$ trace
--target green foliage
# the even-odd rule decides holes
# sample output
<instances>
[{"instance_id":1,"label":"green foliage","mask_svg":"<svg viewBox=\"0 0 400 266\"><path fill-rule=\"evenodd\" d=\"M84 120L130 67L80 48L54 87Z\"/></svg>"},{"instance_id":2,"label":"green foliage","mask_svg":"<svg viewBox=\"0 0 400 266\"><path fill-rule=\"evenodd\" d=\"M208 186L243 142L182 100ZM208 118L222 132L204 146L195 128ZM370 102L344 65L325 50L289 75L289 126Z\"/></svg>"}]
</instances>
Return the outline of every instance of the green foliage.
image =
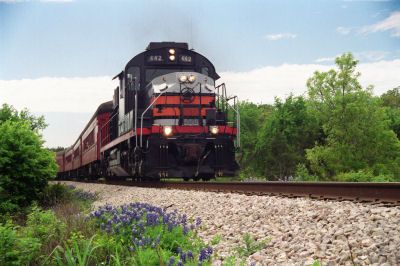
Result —
<instances>
[{"instance_id":1,"label":"green foliage","mask_svg":"<svg viewBox=\"0 0 400 266\"><path fill-rule=\"evenodd\" d=\"M313 266L323 266L321 262L317 260L315 260L312 265Z\"/></svg>"},{"instance_id":2,"label":"green foliage","mask_svg":"<svg viewBox=\"0 0 400 266\"><path fill-rule=\"evenodd\" d=\"M260 241L256 241L251 234L247 233L246 232L243 236L243 245L240 246L236 248L237 255L241 258L245 258L264 248L265 248L266 244L271 240L269 239L262 240Z\"/></svg>"},{"instance_id":3,"label":"green foliage","mask_svg":"<svg viewBox=\"0 0 400 266\"><path fill-rule=\"evenodd\" d=\"M388 182L395 181L394 176L390 174L386 174L374 175L372 171L362 170L360 170L356 172L353 171L345 173L342 173L337 176L337 180L339 181L348 182Z\"/></svg>"},{"instance_id":4,"label":"green foliage","mask_svg":"<svg viewBox=\"0 0 400 266\"><path fill-rule=\"evenodd\" d=\"M219 244L221 240L221 235L218 234L216 235L211 239L210 244L214 246L215 245Z\"/></svg>"},{"instance_id":5,"label":"green foliage","mask_svg":"<svg viewBox=\"0 0 400 266\"><path fill-rule=\"evenodd\" d=\"M7 105L3 105L3 107L0 111L0 200L0 213L11 212L15 212L19 207L28 206L33 200L38 200L42 192L47 184L47 180L53 178L57 172L57 167L53 153L43 148L43 141L39 133L40 129L44 128L45 124L42 118L36 118L32 116L26 111L19 113Z\"/></svg>"},{"instance_id":6,"label":"green foliage","mask_svg":"<svg viewBox=\"0 0 400 266\"><path fill-rule=\"evenodd\" d=\"M298 181L318 181L318 177L309 173L309 171L305 165L306 164L298 164L296 168L295 176L295 180Z\"/></svg>"},{"instance_id":7,"label":"green foliage","mask_svg":"<svg viewBox=\"0 0 400 266\"><path fill-rule=\"evenodd\" d=\"M399 139L400 137L400 87L399 87L392 89L381 95L381 99L383 103L384 104L382 105L386 107L386 111L390 121L390 127L396 134Z\"/></svg>"},{"instance_id":8,"label":"green foliage","mask_svg":"<svg viewBox=\"0 0 400 266\"><path fill-rule=\"evenodd\" d=\"M9 220L6 224L0 224L0 265L26 265L33 261L38 254L41 246L40 242L38 239L21 235L18 231L18 227L14 226Z\"/></svg>"},{"instance_id":9,"label":"green foliage","mask_svg":"<svg viewBox=\"0 0 400 266\"><path fill-rule=\"evenodd\" d=\"M30 237L39 239L43 243L48 242L62 238L66 228L65 224L58 219L53 211L49 210L46 211L42 210L36 206L33 206L31 211L28 215L26 226L24 230L25 235Z\"/></svg>"},{"instance_id":10,"label":"green foliage","mask_svg":"<svg viewBox=\"0 0 400 266\"><path fill-rule=\"evenodd\" d=\"M41 130L45 129L48 125L46 124L43 116L36 117L30 113L27 109L25 109L19 112L16 109L9 105L5 104L4 103L0 109L0 124L1 124L7 121L16 122L26 122L29 126L29 128L37 133Z\"/></svg>"},{"instance_id":11,"label":"green foliage","mask_svg":"<svg viewBox=\"0 0 400 266\"><path fill-rule=\"evenodd\" d=\"M305 149L312 147L318 136L319 128L316 119L308 113L305 100L301 97L296 97L290 96L283 102L277 98L275 102L275 108L273 113L266 122L258 136L256 151L259 159L259 168L268 179L287 179L295 174L296 165L300 163L305 163Z\"/></svg>"},{"instance_id":12,"label":"green foliage","mask_svg":"<svg viewBox=\"0 0 400 266\"><path fill-rule=\"evenodd\" d=\"M73 200L74 195L72 189L70 189L66 186L60 183L55 183L57 184L53 184L46 186L40 198L40 203L42 206L46 206L48 207L63 203L69 202L69 201Z\"/></svg>"},{"instance_id":13,"label":"green foliage","mask_svg":"<svg viewBox=\"0 0 400 266\"><path fill-rule=\"evenodd\" d=\"M225 258L222 264L222 266L245 266L246 264L246 263L245 259L241 258L237 258L236 256L228 256L230 257Z\"/></svg>"},{"instance_id":14,"label":"green foliage","mask_svg":"<svg viewBox=\"0 0 400 266\"><path fill-rule=\"evenodd\" d=\"M372 96L371 88L363 89L358 81L359 73L355 72L357 62L351 54L345 54L335 60L339 71L333 70L326 72L315 72L313 77L308 80L309 107L311 111L322 125L326 138L323 142L318 143L315 147L307 150L307 158L313 171L324 180L336 180L338 175L343 173L356 172L363 170L371 170L374 176L385 174L393 174L396 179L400 178L400 170L399 166L400 158L400 143L393 131L389 129L389 122L384 109L380 105L380 101Z\"/></svg>"},{"instance_id":15,"label":"green foliage","mask_svg":"<svg viewBox=\"0 0 400 266\"><path fill-rule=\"evenodd\" d=\"M64 147L58 146L54 148L48 148L49 151L56 152L63 151L66 149Z\"/></svg>"},{"instance_id":16,"label":"green foliage","mask_svg":"<svg viewBox=\"0 0 400 266\"><path fill-rule=\"evenodd\" d=\"M245 101L239 103L240 110L241 126L241 150L237 159L240 166L241 164L241 176L246 177L250 175L253 176L257 175L256 170L257 156L255 150L257 143L257 136L261 128L260 126L264 123L271 113L273 109L271 105L259 105Z\"/></svg>"},{"instance_id":17,"label":"green foliage","mask_svg":"<svg viewBox=\"0 0 400 266\"><path fill-rule=\"evenodd\" d=\"M91 239L86 239L82 237L77 237L74 234L65 245L65 247L58 246L54 251L54 264L61 266L62 265L77 265L81 266L94 265L99 265L95 254L96 249L100 248L99 244L98 246L93 244L94 235Z\"/></svg>"}]
</instances>

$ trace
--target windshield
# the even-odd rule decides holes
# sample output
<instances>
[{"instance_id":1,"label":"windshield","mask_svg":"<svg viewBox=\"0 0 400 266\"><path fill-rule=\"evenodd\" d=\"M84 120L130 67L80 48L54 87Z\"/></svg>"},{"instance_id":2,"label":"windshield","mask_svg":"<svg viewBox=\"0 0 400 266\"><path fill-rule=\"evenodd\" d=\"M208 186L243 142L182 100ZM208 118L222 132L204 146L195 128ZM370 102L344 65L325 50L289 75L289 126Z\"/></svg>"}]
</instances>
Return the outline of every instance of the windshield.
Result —
<instances>
[{"instance_id":1,"label":"windshield","mask_svg":"<svg viewBox=\"0 0 400 266\"><path fill-rule=\"evenodd\" d=\"M175 72L188 72L195 71L192 69L147 69L145 74L146 78L146 84L148 83L155 78L160 76Z\"/></svg>"}]
</instances>

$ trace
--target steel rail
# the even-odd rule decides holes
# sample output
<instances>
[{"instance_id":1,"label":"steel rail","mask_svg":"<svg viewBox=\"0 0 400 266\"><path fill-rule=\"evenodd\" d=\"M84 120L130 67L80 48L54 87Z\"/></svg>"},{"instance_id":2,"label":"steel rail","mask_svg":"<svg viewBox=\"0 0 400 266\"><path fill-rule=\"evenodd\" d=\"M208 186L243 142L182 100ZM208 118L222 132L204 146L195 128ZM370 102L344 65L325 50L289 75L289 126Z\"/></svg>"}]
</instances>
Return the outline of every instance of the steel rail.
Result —
<instances>
[{"instance_id":1,"label":"steel rail","mask_svg":"<svg viewBox=\"0 0 400 266\"><path fill-rule=\"evenodd\" d=\"M105 184L154 188L194 190L234 193L240 193L256 195L273 195L293 197L305 197L325 199L362 201L375 202L381 202L394 203L400 206L400 182L382 183L334 182L138 182L122 180L107 180L103 181L83 181L86 182L101 183Z\"/></svg>"}]
</instances>

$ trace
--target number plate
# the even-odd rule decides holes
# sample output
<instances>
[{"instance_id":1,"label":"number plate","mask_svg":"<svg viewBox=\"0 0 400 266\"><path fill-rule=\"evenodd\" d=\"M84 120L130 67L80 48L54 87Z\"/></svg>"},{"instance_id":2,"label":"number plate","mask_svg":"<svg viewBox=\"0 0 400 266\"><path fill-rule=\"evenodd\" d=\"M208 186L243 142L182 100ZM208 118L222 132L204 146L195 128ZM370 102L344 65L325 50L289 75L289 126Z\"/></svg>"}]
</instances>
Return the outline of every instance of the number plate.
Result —
<instances>
[{"instance_id":1,"label":"number plate","mask_svg":"<svg viewBox=\"0 0 400 266\"><path fill-rule=\"evenodd\" d=\"M188 125L192 126L196 125L197 127L199 124L199 120L197 119L184 119L184 125Z\"/></svg>"}]
</instances>

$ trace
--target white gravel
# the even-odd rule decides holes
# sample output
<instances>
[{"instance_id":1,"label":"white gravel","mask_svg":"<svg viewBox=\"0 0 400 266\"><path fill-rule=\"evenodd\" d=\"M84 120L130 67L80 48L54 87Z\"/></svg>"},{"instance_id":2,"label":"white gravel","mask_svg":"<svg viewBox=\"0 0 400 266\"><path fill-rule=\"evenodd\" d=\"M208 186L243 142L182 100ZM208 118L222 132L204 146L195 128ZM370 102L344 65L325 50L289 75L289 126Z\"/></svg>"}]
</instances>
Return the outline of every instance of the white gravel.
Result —
<instances>
[{"instance_id":1,"label":"white gravel","mask_svg":"<svg viewBox=\"0 0 400 266\"><path fill-rule=\"evenodd\" d=\"M207 243L217 234L221 236L221 241L214 247L217 257L214 263L218 265L226 257L234 254L233 250L242 242L243 233L249 233L257 239L272 238L264 249L248 257L247 262L255 262L259 265L311 265L314 260L318 260L325 265L400 265L400 207L388 207L376 205L350 202L324 201L305 198L285 198L270 196L252 196L206 192L142 188L71 182L66 182L84 190L98 193L100 199L94 203L95 207L106 204L119 205L137 201L149 203L162 207L170 206L170 210L176 209L182 213L186 213L190 217L200 217L203 221L200 235Z\"/></svg>"}]
</instances>

